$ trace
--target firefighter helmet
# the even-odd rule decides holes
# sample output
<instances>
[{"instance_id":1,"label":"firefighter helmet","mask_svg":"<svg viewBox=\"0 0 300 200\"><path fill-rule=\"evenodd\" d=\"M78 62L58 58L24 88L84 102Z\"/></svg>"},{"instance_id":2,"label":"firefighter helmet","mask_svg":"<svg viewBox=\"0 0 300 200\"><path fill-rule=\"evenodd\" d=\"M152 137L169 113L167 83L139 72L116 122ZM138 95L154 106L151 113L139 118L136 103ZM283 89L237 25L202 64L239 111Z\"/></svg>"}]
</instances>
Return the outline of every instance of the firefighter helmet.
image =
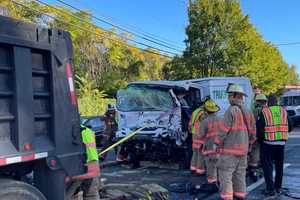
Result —
<instances>
[{"instance_id":1,"label":"firefighter helmet","mask_svg":"<svg viewBox=\"0 0 300 200\"><path fill-rule=\"evenodd\" d=\"M262 94L258 94L255 98L256 101L267 101L267 99L266 95Z\"/></svg>"},{"instance_id":2,"label":"firefighter helmet","mask_svg":"<svg viewBox=\"0 0 300 200\"><path fill-rule=\"evenodd\" d=\"M205 111L206 110L209 112L216 112L220 110L220 108L213 100L209 99L210 100L206 100L204 104Z\"/></svg>"},{"instance_id":3,"label":"firefighter helmet","mask_svg":"<svg viewBox=\"0 0 300 200\"><path fill-rule=\"evenodd\" d=\"M247 96L247 94L245 93L243 88L238 84L229 83L226 91L228 93L239 93L245 96Z\"/></svg>"}]
</instances>

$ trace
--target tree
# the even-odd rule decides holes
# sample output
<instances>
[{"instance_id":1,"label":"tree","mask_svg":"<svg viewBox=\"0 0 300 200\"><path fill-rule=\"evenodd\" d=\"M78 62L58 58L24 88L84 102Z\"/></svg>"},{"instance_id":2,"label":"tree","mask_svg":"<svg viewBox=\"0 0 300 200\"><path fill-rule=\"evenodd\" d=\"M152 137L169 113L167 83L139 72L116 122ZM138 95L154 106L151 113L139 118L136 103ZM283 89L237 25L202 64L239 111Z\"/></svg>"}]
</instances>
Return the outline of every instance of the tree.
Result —
<instances>
[{"instance_id":1,"label":"tree","mask_svg":"<svg viewBox=\"0 0 300 200\"><path fill-rule=\"evenodd\" d=\"M299 84L299 74L297 72L297 66L292 64L289 68L288 73L288 84Z\"/></svg>"},{"instance_id":2,"label":"tree","mask_svg":"<svg viewBox=\"0 0 300 200\"><path fill-rule=\"evenodd\" d=\"M186 29L186 33L188 37L186 41L187 47L183 55L191 71L193 71L192 75L204 77L219 75L223 75L227 72L231 72L236 65L240 62L240 56L243 52L248 50L247 45L244 41L240 39L243 34L246 34L249 28L248 17L243 15L240 9L240 7L237 1L221 0L196 0L191 3L188 10L189 20L189 24Z\"/></svg>"},{"instance_id":3,"label":"tree","mask_svg":"<svg viewBox=\"0 0 300 200\"><path fill-rule=\"evenodd\" d=\"M182 57L176 57L164 66L163 71L166 78L177 79L184 79L215 76L245 76L250 78L253 86L261 87L265 93L275 92L279 88L287 82L288 72L288 65L283 59L280 53L276 47L270 43L266 42L250 22L249 18L242 13L238 0L195 0L190 3L188 10L189 24L186 30L187 37L186 42L187 46Z\"/></svg>"},{"instance_id":4,"label":"tree","mask_svg":"<svg viewBox=\"0 0 300 200\"><path fill-rule=\"evenodd\" d=\"M21 6L9 0L1 0L0 6L7 8L10 12L10 16L19 19L29 22L37 23L44 26L60 28L71 33L73 43L74 55L73 65L75 69L75 74L80 77L84 77L89 79L95 81L95 87L103 91L110 96L113 96L120 87L125 87L128 82L139 80L162 79L162 65L169 60L162 56L149 53L150 50L154 53L160 53L152 49L148 49L144 51L133 46L128 43L128 39L133 39L131 35L124 33L120 36L116 35L116 30L113 29L108 31L96 26L92 22L92 18L91 13L84 11L74 11L64 7L54 5L48 6L39 4L34 1L26 0L20 0L20 3L26 6ZM80 89L80 85L76 84L76 88ZM29 8L39 11L35 12ZM46 13L48 16L40 13Z\"/></svg>"}]
</instances>

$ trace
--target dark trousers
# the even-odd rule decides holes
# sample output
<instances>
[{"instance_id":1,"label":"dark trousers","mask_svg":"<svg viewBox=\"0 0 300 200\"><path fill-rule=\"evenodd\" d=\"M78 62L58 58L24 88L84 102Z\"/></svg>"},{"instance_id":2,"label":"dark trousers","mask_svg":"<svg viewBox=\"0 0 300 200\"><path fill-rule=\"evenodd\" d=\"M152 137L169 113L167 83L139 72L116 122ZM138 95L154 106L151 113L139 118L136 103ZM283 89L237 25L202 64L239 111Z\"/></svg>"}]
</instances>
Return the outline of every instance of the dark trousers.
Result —
<instances>
[{"instance_id":1,"label":"dark trousers","mask_svg":"<svg viewBox=\"0 0 300 200\"><path fill-rule=\"evenodd\" d=\"M262 142L261 146L260 157L265 179L267 190L273 191L275 189L280 189L282 185L283 172L284 156L284 145L270 145ZM273 165L275 165L275 173L276 171L275 179L275 183L273 180Z\"/></svg>"}]
</instances>

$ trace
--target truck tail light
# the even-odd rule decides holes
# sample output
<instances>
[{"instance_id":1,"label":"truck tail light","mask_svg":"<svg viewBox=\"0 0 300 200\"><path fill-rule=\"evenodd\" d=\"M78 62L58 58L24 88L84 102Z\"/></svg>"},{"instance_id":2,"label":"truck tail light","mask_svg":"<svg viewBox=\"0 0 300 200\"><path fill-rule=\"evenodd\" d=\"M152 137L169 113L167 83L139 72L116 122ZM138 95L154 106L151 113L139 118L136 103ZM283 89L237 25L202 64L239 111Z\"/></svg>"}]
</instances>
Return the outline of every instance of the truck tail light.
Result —
<instances>
[{"instance_id":1,"label":"truck tail light","mask_svg":"<svg viewBox=\"0 0 300 200\"><path fill-rule=\"evenodd\" d=\"M74 84L72 76L72 72L71 65L72 64L68 63L66 65L66 72L69 86L70 90L70 93L72 105L77 105L77 98L75 92Z\"/></svg>"}]
</instances>

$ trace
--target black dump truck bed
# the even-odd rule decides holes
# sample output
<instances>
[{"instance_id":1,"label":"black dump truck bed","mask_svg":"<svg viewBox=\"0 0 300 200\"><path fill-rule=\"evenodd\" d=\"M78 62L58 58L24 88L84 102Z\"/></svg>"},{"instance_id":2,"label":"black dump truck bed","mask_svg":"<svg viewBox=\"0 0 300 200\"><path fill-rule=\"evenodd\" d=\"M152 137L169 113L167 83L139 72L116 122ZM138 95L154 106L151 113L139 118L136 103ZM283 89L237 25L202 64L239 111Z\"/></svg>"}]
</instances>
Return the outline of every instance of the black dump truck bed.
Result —
<instances>
[{"instance_id":1,"label":"black dump truck bed","mask_svg":"<svg viewBox=\"0 0 300 200\"><path fill-rule=\"evenodd\" d=\"M85 172L84 163L84 147L81 142L80 128L79 126L80 122L72 77L72 59L73 59L71 38L69 33L56 29L42 28L32 24L25 23L9 18L1 16L0 19L0 174L15 173L23 173L33 170L35 175L35 180L37 186L47 197L47 193L53 193L49 187L47 192L43 188L47 183L41 179L46 179L45 174L57 173L66 176L73 176L81 174ZM50 196L53 194L48 194L48 199L60 199L56 196ZM50 181L48 188L51 184L51 177L46 181ZM54 178L53 182L58 181Z\"/></svg>"}]
</instances>

